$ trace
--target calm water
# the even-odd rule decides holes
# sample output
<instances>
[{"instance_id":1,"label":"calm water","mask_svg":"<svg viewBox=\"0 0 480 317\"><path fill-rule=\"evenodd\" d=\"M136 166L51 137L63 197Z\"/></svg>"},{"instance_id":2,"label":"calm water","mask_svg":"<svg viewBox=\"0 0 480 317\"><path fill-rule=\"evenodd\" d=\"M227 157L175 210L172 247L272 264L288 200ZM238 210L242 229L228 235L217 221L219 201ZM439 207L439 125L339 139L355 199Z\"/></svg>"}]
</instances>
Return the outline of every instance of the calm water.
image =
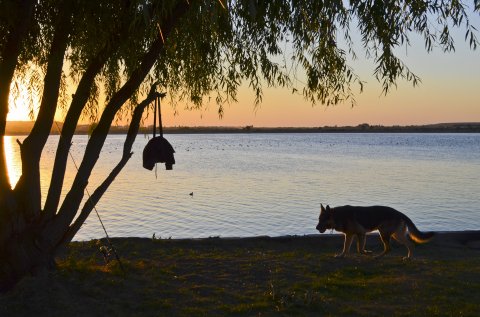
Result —
<instances>
[{"instance_id":1,"label":"calm water","mask_svg":"<svg viewBox=\"0 0 480 317\"><path fill-rule=\"evenodd\" d=\"M99 212L111 236L134 236L151 237L153 233L162 238L207 237L212 236L299 235L316 233L315 228L321 203L333 205L365 205L382 204L394 207L411 217L421 230L455 230L478 229L480 222L480 134L262 134L166 135L176 150L176 164L171 172L159 164L157 173L142 168L141 153L148 139L141 135L137 137L133 157L97 206ZM90 193L103 180L120 157L125 135L113 135L108 137L104 150L89 185ZM49 182L51 165L58 137L52 136L48 142L42 161L42 181L44 194ZM103 237L103 232L96 216L92 214L75 239L82 240ZM13 137L6 137L12 182L18 178L18 148ZM88 136L75 136L72 154L80 163ZM72 182L74 168L70 160L67 184Z\"/></svg>"}]
</instances>

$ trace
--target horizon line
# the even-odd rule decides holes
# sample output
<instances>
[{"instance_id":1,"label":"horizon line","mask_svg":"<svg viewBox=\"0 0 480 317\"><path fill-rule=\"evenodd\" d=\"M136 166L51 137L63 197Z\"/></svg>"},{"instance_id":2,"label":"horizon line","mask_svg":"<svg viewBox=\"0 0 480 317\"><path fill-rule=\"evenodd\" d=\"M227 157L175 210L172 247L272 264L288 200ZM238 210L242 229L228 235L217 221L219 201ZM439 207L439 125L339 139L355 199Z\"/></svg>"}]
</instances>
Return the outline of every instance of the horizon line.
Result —
<instances>
[{"instance_id":1,"label":"horizon line","mask_svg":"<svg viewBox=\"0 0 480 317\"><path fill-rule=\"evenodd\" d=\"M411 127L434 126L463 125L480 125L480 121L452 121L448 122L425 123L397 124L374 124L366 122L357 124L346 124L342 125L338 124L332 125L298 126L256 126L247 124L245 125L196 125L188 126L190 125L185 125L164 126L164 128L208 128L249 129L289 129L296 128L294 129L324 128L363 127ZM12 124L31 124L35 123L35 120L11 120L5 122ZM111 127L120 128L125 128L129 126L129 124L112 124ZM96 122L90 123L81 123L76 126L81 127L90 126ZM64 121L54 121L53 124L57 123L63 125ZM140 129L150 127L154 125L152 124L145 126L141 126Z\"/></svg>"}]
</instances>

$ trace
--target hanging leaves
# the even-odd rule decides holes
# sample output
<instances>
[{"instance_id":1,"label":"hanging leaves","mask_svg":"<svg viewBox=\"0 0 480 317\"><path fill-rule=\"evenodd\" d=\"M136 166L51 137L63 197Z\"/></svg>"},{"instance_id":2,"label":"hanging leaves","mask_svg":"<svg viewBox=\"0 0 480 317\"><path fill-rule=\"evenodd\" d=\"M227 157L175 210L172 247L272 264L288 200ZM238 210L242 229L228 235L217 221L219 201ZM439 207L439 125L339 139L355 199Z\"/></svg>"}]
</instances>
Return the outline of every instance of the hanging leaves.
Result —
<instances>
[{"instance_id":1,"label":"hanging leaves","mask_svg":"<svg viewBox=\"0 0 480 317\"><path fill-rule=\"evenodd\" d=\"M470 21L470 14L479 11L479 0L474 0L474 8L468 8L463 1L424 1L328 0L324 1L310 0L272 1L263 0L209 1L191 1L185 17L176 22L168 38L164 38L165 49L151 74L137 92L133 94L125 109L132 109L140 92L146 91L154 81L159 81L161 89L169 92L171 101L186 101L188 108L199 108L213 100L218 106L218 114L222 116L225 105L236 101L240 85L246 85L254 92L256 106L261 102L264 87L286 87L295 92L302 92L303 96L313 104L318 103L333 105L347 101L355 104L354 94L362 91L365 84L349 63L360 55L375 61L374 75L382 84L383 93L387 93L402 79L416 85L421 81L398 56L399 49L411 46L410 38L416 34L423 36L426 52L438 48L446 52L456 50L451 28L462 27L466 30L464 40L475 50L478 44L478 30ZM132 73L150 43L160 36L162 22L171 12L177 1L138 0L134 1L75 1L74 26L67 55L69 70L65 75L76 81L99 51L104 48L110 53L109 58L90 93L89 103L85 114L94 119L102 103L99 97L104 94L108 100ZM54 17L59 13L57 0L39 1L35 13L36 21L30 31L29 39L25 42L17 72L24 72L26 63L33 63L41 69L45 67L45 57L51 41ZM0 48L7 35L9 17L5 13L10 1L0 1ZM61 103L65 105L68 94L62 93ZM69 91L63 85L73 80L62 80L62 91Z\"/></svg>"}]
</instances>

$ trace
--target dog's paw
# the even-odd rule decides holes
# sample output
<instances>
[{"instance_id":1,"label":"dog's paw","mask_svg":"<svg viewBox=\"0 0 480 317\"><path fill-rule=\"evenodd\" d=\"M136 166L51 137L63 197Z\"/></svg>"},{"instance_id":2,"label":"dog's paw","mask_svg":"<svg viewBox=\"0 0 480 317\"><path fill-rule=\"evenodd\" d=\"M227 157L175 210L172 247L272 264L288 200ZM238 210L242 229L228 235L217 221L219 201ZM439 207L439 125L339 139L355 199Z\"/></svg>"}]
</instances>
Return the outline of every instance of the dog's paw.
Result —
<instances>
[{"instance_id":1,"label":"dog's paw","mask_svg":"<svg viewBox=\"0 0 480 317\"><path fill-rule=\"evenodd\" d=\"M372 255L373 253L373 251L369 250L364 250L360 253L366 255Z\"/></svg>"},{"instance_id":2,"label":"dog's paw","mask_svg":"<svg viewBox=\"0 0 480 317\"><path fill-rule=\"evenodd\" d=\"M333 257L338 258L344 258L345 256L345 254L343 253L339 253L341 254L337 254Z\"/></svg>"}]
</instances>

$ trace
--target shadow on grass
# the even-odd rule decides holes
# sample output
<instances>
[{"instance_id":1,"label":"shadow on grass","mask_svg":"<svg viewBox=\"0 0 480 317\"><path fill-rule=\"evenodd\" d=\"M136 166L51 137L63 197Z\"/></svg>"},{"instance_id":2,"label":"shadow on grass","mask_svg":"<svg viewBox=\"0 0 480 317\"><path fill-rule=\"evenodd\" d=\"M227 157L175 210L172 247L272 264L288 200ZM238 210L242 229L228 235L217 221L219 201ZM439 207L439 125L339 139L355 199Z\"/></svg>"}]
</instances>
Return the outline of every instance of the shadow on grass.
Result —
<instances>
[{"instance_id":1,"label":"shadow on grass","mask_svg":"<svg viewBox=\"0 0 480 317\"><path fill-rule=\"evenodd\" d=\"M120 316L304 316L312 315L353 316L416 316L420 315L437 316L452 315L475 316L480 312L480 306L477 299L480 276L480 251L465 247L430 244L417 246L414 260L406 262L401 260L405 252L403 247L394 248L391 254L381 259L353 254L346 259L336 259L331 256L341 248L342 238L337 236L308 236L300 237L236 239L158 240L131 238L114 240L128 275L124 277L117 263L113 259L106 265L100 252L98 241L72 243L67 253L58 258L58 271L41 276L26 278L13 292L0 296L0 316L53 316L57 315ZM366 243L378 252L382 248L375 236Z\"/></svg>"}]
</instances>

